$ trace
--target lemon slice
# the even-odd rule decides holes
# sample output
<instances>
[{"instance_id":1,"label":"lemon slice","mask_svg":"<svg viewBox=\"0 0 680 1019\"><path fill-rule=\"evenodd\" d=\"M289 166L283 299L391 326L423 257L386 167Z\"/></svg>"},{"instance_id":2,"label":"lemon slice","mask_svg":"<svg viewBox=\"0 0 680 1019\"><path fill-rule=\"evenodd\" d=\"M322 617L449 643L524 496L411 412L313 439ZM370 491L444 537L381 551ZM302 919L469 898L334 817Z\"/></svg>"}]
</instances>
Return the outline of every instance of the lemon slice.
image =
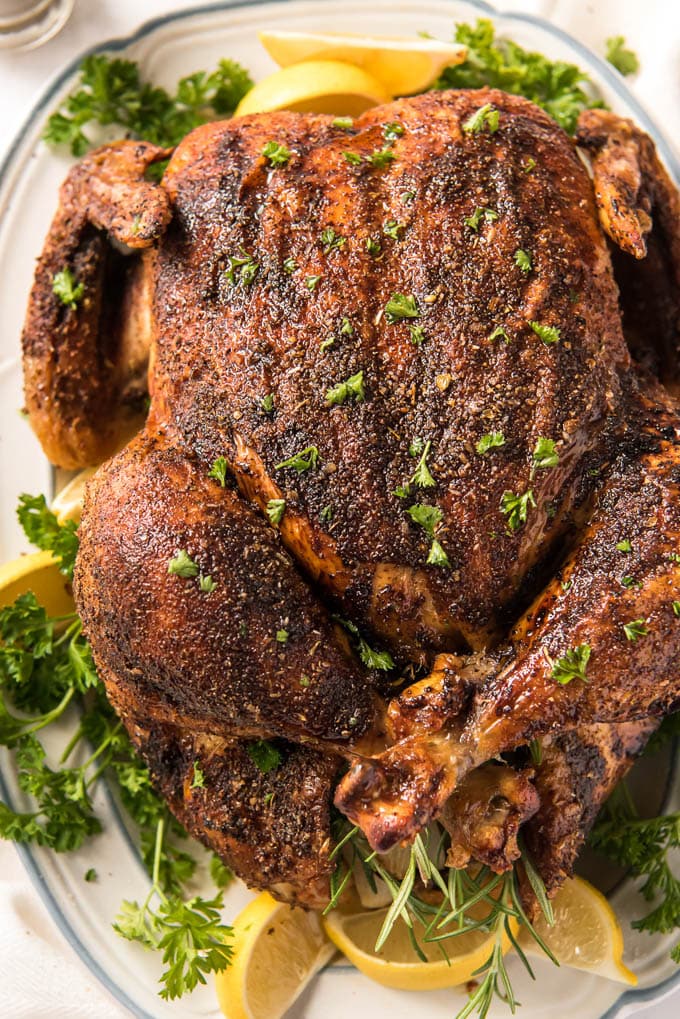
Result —
<instances>
[{"instance_id":1,"label":"lemon slice","mask_svg":"<svg viewBox=\"0 0 680 1019\"><path fill-rule=\"evenodd\" d=\"M0 608L11 604L21 595L31 591L51 616L60 616L70 613L74 610L69 581L59 572L55 559L50 552L36 552L18 558L0 566Z\"/></svg>"},{"instance_id":2,"label":"lemon slice","mask_svg":"<svg viewBox=\"0 0 680 1019\"><path fill-rule=\"evenodd\" d=\"M62 489L52 502L51 508L61 524L68 520L80 521L82 510L85 485L98 469L93 467L82 470Z\"/></svg>"},{"instance_id":3,"label":"lemon slice","mask_svg":"<svg viewBox=\"0 0 680 1019\"><path fill-rule=\"evenodd\" d=\"M284 110L331 114L339 116L357 116L373 106L389 101L391 96L381 83L366 71L352 64L329 60L317 60L289 66L262 79L244 96L236 110L236 116L269 111Z\"/></svg>"},{"instance_id":4,"label":"lemon slice","mask_svg":"<svg viewBox=\"0 0 680 1019\"><path fill-rule=\"evenodd\" d=\"M429 39L378 37L285 31L271 31L259 33L260 41L276 63L285 68L303 61L342 61L362 68L379 81L390 95L406 95L424 90L433 83L445 67L463 62L468 54L465 47Z\"/></svg>"},{"instance_id":5,"label":"lemon slice","mask_svg":"<svg viewBox=\"0 0 680 1019\"><path fill-rule=\"evenodd\" d=\"M234 922L234 958L231 965L216 977L216 989L221 1010L228 1019L279 1019L290 1007L317 971L329 961L335 950L324 934L317 914L294 908L277 901L266 891L253 900L243 909Z\"/></svg>"},{"instance_id":6,"label":"lemon slice","mask_svg":"<svg viewBox=\"0 0 680 1019\"><path fill-rule=\"evenodd\" d=\"M542 937L561 965L586 971L598 976L633 986L637 984L637 977L622 963L623 939L619 922L607 900L598 890L581 878L574 878L565 882L553 901L555 924L550 928L542 915L534 925L537 933ZM520 934L520 944L527 955L545 958L544 954L529 933L524 928Z\"/></svg>"},{"instance_id":7,"label":"lemon slice","mask_svg":"<svg viewBox=\"0 0 680 1019\"><path fill-rule=\"evenodd\" d=\"M430 990L446 988L465 983L488 958L495 942L495 934L481 931L473 931L445 940L448 963L437 944L424 942L422 928L414 922L414 930L420 946L429 961L423 962L415 955L405 922L398 918L386 942L378 953L373 950L388 909L377 909L348 915L336 910L323 919L324 927L329 937L341 952L363 973L371 979L387 987L405 990ZM503 951L507 951L510 945L509 937L504 936Z\"/></svg>"}]
</instances>

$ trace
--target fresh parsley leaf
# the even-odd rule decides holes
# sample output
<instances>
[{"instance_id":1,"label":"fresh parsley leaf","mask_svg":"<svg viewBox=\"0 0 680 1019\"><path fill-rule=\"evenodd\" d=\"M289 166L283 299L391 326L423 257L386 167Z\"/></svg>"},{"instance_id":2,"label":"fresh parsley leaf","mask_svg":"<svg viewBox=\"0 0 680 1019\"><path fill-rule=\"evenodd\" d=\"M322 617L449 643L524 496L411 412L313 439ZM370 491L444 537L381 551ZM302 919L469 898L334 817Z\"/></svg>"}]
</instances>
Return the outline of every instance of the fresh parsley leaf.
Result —
<instances>
[{"instance_id":1,"label":"fresh parsley leaf","mask_svg":"<svg viewBox=\"0 0 680 1019\"><path fill-rule=\"evenodd\" d=\"M531 328L539 337L545 345L557 344L560 340L561 333L559 328L542 324L536 321L530 321L529 324Z\"/></svg>"},{"instance_id":2,"label":"fresh parsley leaf","mask_svg":"<svg viewBox=\"0 0 680 1019\"><path fill-rule=\"evenodd\" d=\"M81 65L78 85L57 111L49 117L43 137L51 145L69 145L73 155L81 156L95 144L86 132L90 125L119 125L126 136L141 138L163 147L174 147L195 127L233 112L241 99L252 86L252 80L243 67L231 60L221 60L213 73L198 71L181 79L174 94L141 79L138 65L132 61L95 54L85 58Z\"/></svg>"},{"instance_id":3,"label":"fresh parsley leaf","mask_svg":"<svg viewBox=\"0 0 680 1019\"><path fill-rule=\"evenodd\" d=\"M559 456L556 451L556 445L555 441L543 437L539 437L536 443L532 456L532 466L534 470L552 468L559 464Z\"/></svg>"},{"instance_id":4,"label":"fresh parsley leaf","mask_svg":"<svg viewBox=\"0 0 680 1019\"><path fill-rule=\"evenodd\" d=\"M278 643L283 644L287 644L289 637L289 631L284 628L276 630L275 638Z\"/></svg>"},{"instance_id":5,"label":"fresh parsley leaf","mask_svg":"<svg viewBox=\"0 0 680 1019\"><path fill-rule=\"evenodd\" d=\"M354 329L348 317L343 317L341 321L340 335L345 336L354 336Z\"/></svg>"},{"instance_id":6,"label":"fresh parsley leaf","mask_svg":"<svg viewBox=\"0 0 680 1019\"><path fill-rule=\"evenodd\" d=\"M214 853L211 858L209 867L211 877L217 888L221 890L225 889L228 885L232 883L234 879L234 872Z\"/></svg>"},{"instance_id":7,"label":"fresh parsley leaf","mask_svg":"<svg viewBox=\"0 0 680 1019\"><path fill-rule=\"evenodd\" d=\"M286 499L272 499L267 502L266 511L267 515L270 521L273 525L278 525L282 519L285 511L286 503Z\"/></svg>"},{"instance_id":8,"label":"fresh parsley leaf","mask_svg":"<svg viewBox=\"0 0 680 1019\"><path fill-rule=\"evenodd\" d=\"M309 446L276 465L274 469L277 470L288 468L294 469L298 474L316 467L320 458L317 446Z\"/></svg>"},{"instance_id":9,"label":"fresh parsley leaf","mask_svg":"<svg viewBox=\"0 0 680 1019\"><path fill-rule=\"evenodd\" d=\"M260 403L260 407L264 414L271 414L274 409L274 397L271 393L266 395L261 399Z\"/></svg>"},{"instance_id":10,"label":"fresh parsley leaf","mask_svg":"<svg viewBox=\"0 0 680 1019\"><path fill-rule=\"evenodd\" d=\"M443 513L439 507L427 504L423 504L417 503L407 509L407 512L413 522L423 528L430 537L434 537L434 531L436 527L441 521L443 517Z\"/></svg>"},{"instance_id":11,"label":"fresh parsley leaf","mask_svg":"<svg viewBox=\"0 0 680 1019\"><path fill-rule=\"evenodd\" d=\"M365 401L365 394L363 370L349 377L343 382L338 383L326 392L325 401L328 406L341 405L350 400L354 400L356 403Z\"/></svg>"},{"instance_id":12,"label":"fresh parsley leaf","mask_svg":"<svg viewBox=\"0 0 680 1019\"><path fill-rule=\"evenodd\" d=\"M639 637L648 635L649 631L646 622L645 618L638 618L623 625L625 635L628 641L636 642Z\"/></svg>"},{"instance_id":13,"label":"fresh parsley leaf","mask_svg":"<svg viewBox=\"0 0 680 1019\"><path fill-rule=\"evenodd\" d=\"M353 129L354 121L352 117L337 117L331 122L333 127L343 130L347 131Z\"/></svg>"},{"instance_id":14,"label":"fresh parsley leaf","mask_svg":"<svg viewBox=\"0 0 680 1019\"><path fill-rule=\"evenodd\" d=\"M486 223L490 223L498 219L498 213L489 208L477 207L472 215L464 219L464 224L477 233L480 224L482 220Z\"/></svg>"},{"instance_id":15,"label":"fresh parsley leaf","mask_svg":"<svg viewBox=\"0 0 680 1019\"><path fill-rule=\"evenodd\" d=\"M477 443L475 448L478 454L484 455L494 448L499 448L505 445L505 438L502 431L498 431L484 434Z\"/></svg>"},{"instance_id":16,"label":"fresh parsley leaf","mask_svg":"<svg viewBox=\"0 0 680 1019\"><path fill-rule=\"evenodd\" d=\"M229 267L225 272L225 277L231 285L235 285L240 282L244 287L250 286L254 282L259 270L259 263L254 260L253 256L241 246L239 256L229 256Z\"/></svg>"},{"instance_id":17,"label":"fresh parsley leaf","mask_svg":"<svg viewBox=\"0 0 680 1019\"><path fill-rule=\"evenodd\" d=\"M292 154L290 150L284 145L273 141L268 141L261 150L263 156L267 159L270 165L274 168L285 166L288 162Z\"/></svg>"},{"instance_id":18,"label":"fresh parsley leaf","mask_svg":"<svg viewBox=\"0 0 680 1019\"><path fill-rule=\"evenodd\" d=\"M325 353L328 350L334 347L335 343L335 337L331 335L322 340L319 345L319 349L321 353Z\"/></svg>"},{"instance_id":19,"label":"fresh parsley leaf","mask_svg":"<svg viewBox=\"0 0 680 1019\"><path fill-rule=\"evenodd\" d=\"M623 539L616 543L616 550L625 553L631 553L633 548L629 539Z\"/></svg>"},{"instance_id":20,"label":"fresh parsley leaf","mask_svg":"<svg viewBox=\"0 0 680 1019\"><path fill-rule=\"evenodd\" d=\"M624 36L619 35L608 38L605 43L606 49L605 53L607 61L619 71L624 77L635 73L639 70L640 64L637 54L633 50L626 48L626 41Z\"/></svg>"},{"instance_id":21,"label":"fresh parsley leaf","mask_svg":"<svg viewBox=\"0 0 680 1019\"><path fill-rule=\"evenodd\" d=\"M503 339L505 343L510 343L510 338L504 328L498 325L488 337L489 342L493 342L495 340L499 338Z\"/></svg>"},{"instance_id":22,"label":"fresh parsley leaf","mask_svg":"<svg viewBox=\"0 0 680 1019\"><path fill-rule=\"evenodd\" d=\"M72 579L78 545L77 524L71 520L60 523L55 515L47 506L45 497L22 494L19 498L17 513L18 520L28 540L40 549L52 552L58 560L60 572Z\"/></svg>"},{"instance_id":23,"label":"fresh parsley leaf","mask_svg":"<svg viewBox=\"0 0 680 1019\"><path fill-rule=\"evenodd\" d=\"M315 290L317 285L321 278L321 275L308 275L305 279L304 284L307 289L311 292Z\"/></svg>"},{"instance_id":24,"label":"fresh parsley leaf","mask_svg":"<svg viewBox=\"0 0 680 1019\"><path fill-rule=\"evenodd\" d=\"M432 542L428 556L426 561L428 564L446 568L450 568L450 563L447 555L440 543L435 537Z\"/></svg>"},{"instance_id":25,"label":"fresh parsley leaf","mask_svg":"<svg viewBox=\"0 0 680 1019\"><path fill-rule=\"evenodd\" d=\"M427 464L427 459L431 449L431 442L429 439L424 446L418 463L412 476L409 482L420 488L427 488L436 486L436 482L431 473Z\"/></svg>"},{"instance_id":26,"label":"fresh parsley leaf","mask_svg":"<svg viewBox=\"0 0 680 1019\"><path fill-rule=\"evenodd\" d=\"M297 268L297 264L295 260L291 257L287 257L282 264L283 270L288 274L292 274Z\"/></svg>"},{"instance_id":27,"label":"fresh parsley leaf","mask_svg":"<svg viewBox=\"0 0 680 1019\"><path fill-rule=\"evenodd\" d=\"M414 346L420 348L427 338L427 335L422 324L411 324L409 327L410 335L410 339Z\"/></svg>"},{"instance_id":28,"label":"fresh parsley leaf","mask_svg":"<svg viewBox=\"0 0 680 1019\"><path fill-rule=\"evenodd\" d=\"M367 156L365 158L367 163L376 168L384 168L390 164L396 158L394 153L390 147L386 146L379 150L376 150Z\"/></svg>"},{"instance_id":29,"label":"fresh parsley leaf","mask_svg":"<svg viewBox=\"0 0 680 1019\"><path fill-rule=\"evenodd\" d=\"M504 492L501 501L501 512L507 516L507 526L509 530L513 532L519 530L526 521L529 506L536 507L536 503L531 489L523 494L515 494L510 491Z\"/></svg>"},{"instance_id":30,"label":"fresh parsley leaf","mask_svg":"<svg viewBox=\"0 0 680 1019\"><path fill-rule=\"evenodd\" d=\"M394 324L403 319L409 319L418 318L420 314L414 295L406 295L399 293L394 293L385 306L385 316L388 324Z\"/></svg>"},{"instance_id":31,"label":"fresh parsley leaf","mask_svg":"<svg viewBox=\"0 0 680 1019\"><path fill-rule=\"evenodd\" d=\"M82 299L84 295L84 284L81 282L76 283L75 277L70 268L66 268L57 273L53 276L52 287L54 293L59 299L61 303L72 310L75 310Z\"/></svg>"},{"instance_id":32,"label":"fresh parsley leaf","mask_svg":"<svg viewBox=\"0 0 680 1019\"><path fill-rule=\"evenodd\" d=\"M403 126L397 122L392 122L383 125L383 135L386 141L391 142L395 141L404 134L405 130Z\"/></svg>"},{"instance_id":33,"label":"fresh parsley leaf","mask_svg":"<svg viewBox=\"0 0 680 1019\"><path fill-rule=\"evenodd\" d=\"M246 744L246 750L251 759L261 772L267 773L278 768L281 762L281 753L273 744L266 740L259 740Z\"/></svg>"},{"instance_id":34,"label":"fresh parsley leaf","mask_svg":"<svg viewBox=\"0 0 680 1019\"><path fill-rule=\"evenodd\" d=\"M351 165L355 166L360 165L362 161L362 157L358 154L350 151L344 151L343 155L346 161Z\"/></svg>"},{"instance_id":35,"label":"fresh parsley leaf","mask_svg":"<svg viewBox=\"0 0 680 1019\"><path fill-rule=\"evenodd\" d=\"M405 225L393 220L388 220L383 225L383 234L396 241L400 240L400 236L405 229Z\"/></svg>"},{"instance_id":36,"label":"fresh parsley leaf","mask_svg":"<svg viewBox=\"0 0 680 1019\"><path fill-rule=\"evenodd\" d=\"M586 669L592 651L588 644L582 644L569 650L561 657L553 662L546 654L546 658L551 666L551 676L561 685L566 685L574 679L579 679L584 682L588 682L586 674Z\"/></svg>"},{"instance_id":37,"label":"fresh parsley leaf","mask_svg":"<svg viewBox=\"0 0 680 1019\"><path fill-rule=\"evenodd\" d=\"M213 463L208 475L208 477L217 481L222 488L225 488L228 468L226 457L220 456Z\"/></svg>"},{"instance_id":38,"label":"fresh parsley leaf","mask_svg":"<svg viewBox=\"0 0 680 1019\"><path fill-rule=\"evenodd\" d=\"M193 776L190 785L190 789L200 789L205 788L205 776L199 765L198 761L194 761L193 768Z\"/></svg>"},{"instance_id":39,"label":"fresh parsley leaf","mask_svg":"<svg viewBox=\"0 0 680 1019\"><path fill-rule=\"evenodd\" d=\"M375 257L380 255L382 251L381 243L379 239L375 239L370 236L366 238L366 247L368 252L371 256Z\"/></svg>"},{"instance_id":40,"label":"fresh parsley leaf","mask_svg":"<svg viewBox=\"0 0 680 1019\"><path fill-rule=\"evenodd\" d=\"M346 245L346 238L337 234L333 227L326 227L321 234L321 240L323 248L323 252L326 254L335 249L340 250Z\"/></svg>"},{"instance_id":41,"label":"fresh parsley leaf","mask_svg":"<svg viewBox=\"0 0 680 1019\"><path fill-rule=\"evenodd\" d=\"M349 620L334 616L334 621L338 623L354 637L358 653L363 663L369 668L384 671L388 671L394 667L394 662L388 651L378 651L372 648L361 635L357 626Z\"/></svg>"},{"instance_id":42,"label":"fresh parsley leaf","mask_svg":"<svg viewBox=\"0 0 680 1019\"><path fill-rule=\"evenodd\" d=\"M201 592L206 593L211 593L217 586L216 582L212 578L212 576L200 573L198 579L198 585Z\"/></svg>"},{"instance_id":43,"label":"fresh parsley leaf","mask_svg":"<svg viewBox=\"0 0 680 1019\"><path fill-rule=\"evenodd\" d=\"M189 557L188 553L183 549L178 549L174 557L169 560L167 570L168 574L178 576L186 579L198 577L199 572L199 567L197 563Z\"/></svg>"},{"instance_id":44,"label":"fresh parsley leaf","mask_svg":"<svg viewBox=\"0 0 680 1019\"><path fill-rule=\"evenodd\" d=\"M530 253L529 253L523 249L516 249L514 256L515 265L523 271L526 275L532 270L532 259Z\"/></svg>"},{"instance_id":45,"label":"fresh parsley leaf","mask_svg":"<svg viewBox=\"0 0 680 1019\"><path fill-rule=\"evenodd\" d=\"M487 103L474 112L462 125L463 132L470 134L477 134L483 131L486 127L491 135L498 130L500 119L500 112L492 104Z\"/></svg>"}]
</instances>

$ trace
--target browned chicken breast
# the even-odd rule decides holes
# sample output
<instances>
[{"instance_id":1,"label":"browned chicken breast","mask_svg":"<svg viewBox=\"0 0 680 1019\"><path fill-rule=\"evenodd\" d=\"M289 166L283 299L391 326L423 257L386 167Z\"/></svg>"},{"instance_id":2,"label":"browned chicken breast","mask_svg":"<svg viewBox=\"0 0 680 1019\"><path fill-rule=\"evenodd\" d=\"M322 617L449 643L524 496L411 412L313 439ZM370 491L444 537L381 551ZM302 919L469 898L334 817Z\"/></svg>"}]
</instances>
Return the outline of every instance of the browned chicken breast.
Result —
<instances>
[{"instance_id":1,"label":"browned chicken breast","mask_svg":"<svg viewBox=\"0 0 680 1019\"><path fill-rule=\"evenodd\" d=\"M593 166L548 116L525 99L485 90L431 93L372 110L348 126L329 117L276 112L207 125L182 141L158 186L143 171L164 152L131 142L99 150L71 172L36 275L24 337L27 405L50 458L69 467L96 462L111 451L148 349L150 411L141 434L99 469L88 487L75 582L76 602L109 694L176 815L252 885L312 906L321 903L331 863L331 800L382 852L439 818L451 834L450 864L477 859L500 871L513 865L523 828L551 891L568 875L594 813L662 715L680 702L680 572L675 553L680 524L680 423L672 399L651 373L672 385L680 340L680 201L645 135L602 110L584 114L578 139ZM51 291L51 274L66 265L86 283L84 301L65 309ZM281 760L273 773L258 774L247 748L261 738L275 740ZM129 254L112 298L105 281L122 243ZM623 285L652 259L653 290ZM529 767L523 747L544 738L543 763ZM583 781L581 761L601 757L600 781ZM212 780L194 791L187 777L195 760Z\"/></svg>"}]
</instances>

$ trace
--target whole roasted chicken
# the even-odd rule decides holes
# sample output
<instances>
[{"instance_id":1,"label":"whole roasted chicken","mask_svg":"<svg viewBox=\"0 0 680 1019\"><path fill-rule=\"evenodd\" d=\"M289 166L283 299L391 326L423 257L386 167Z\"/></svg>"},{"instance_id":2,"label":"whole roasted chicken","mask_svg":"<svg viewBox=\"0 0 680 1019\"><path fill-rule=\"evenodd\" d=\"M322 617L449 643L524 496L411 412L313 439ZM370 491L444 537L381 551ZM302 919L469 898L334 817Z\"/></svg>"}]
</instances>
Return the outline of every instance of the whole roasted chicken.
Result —
<instances>
[{"instance_id":1,"label":"whole roasted chicken","mask_svg":"<svg viewBox=\"0 0 680 1019\"><path fill-rule=\"evenodd\" d=\"M310 906L327 901L334 808L360 827L376 851L386 851L437 818L450 831L449 865L462 867L475 858L502 872L518 857L520 832L551 892L569 873L596 811L664 714L680 703L680 421L672 395L680 362L680 201L648 138L628 122L600 109L583 113L575 141L527 100L488 90L431 93L372 110L355 121L281 112L210 124L191 133L172 154L143 142L121 142L96 150L70 172L37 270L23 338L27 408L50 460L69 469L104 462L88 485L75 581L76 602L109 696L177 818L252 885ZM54 293L55 275L66 272L72 288L67 302ZM148 171L171 155L159 184Z\"/></svg>"}]
</instances>

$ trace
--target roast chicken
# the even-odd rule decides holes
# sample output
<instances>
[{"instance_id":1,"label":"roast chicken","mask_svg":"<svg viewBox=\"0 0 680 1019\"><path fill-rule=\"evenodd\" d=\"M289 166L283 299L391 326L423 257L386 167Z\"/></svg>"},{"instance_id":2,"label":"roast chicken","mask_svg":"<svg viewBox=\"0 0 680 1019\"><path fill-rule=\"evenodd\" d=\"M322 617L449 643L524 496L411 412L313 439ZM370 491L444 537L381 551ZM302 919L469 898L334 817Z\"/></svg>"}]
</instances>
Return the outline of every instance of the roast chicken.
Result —
<instances>
[{"instance_id":1,"label":"roast chicken","mask_svg":"<svg viewBox=\"0 0 680 1019\"><path fill-rule=\"evenodd\" d=\"M450 832L449 865L481 861L500 872L511 867L525 844L551 893L570 872L597 810L665 714L680 704L680 421L674 398L680 363L680 200L647 135L602 109L583 112L575 140L531 102L493 90L432 92L371 110L355 121L281 112L209 124L194 131L172 152L127 140L97 149L70 171L37 269L23 337L27 409L50 461L70 469L102 463L87 487L74 587L76 603L109 697L175 815L250 885L311 907L327 902L337 816L361 827L373 849L385 853L436 819ZM83 291L66 306L53 291L54 276L67 268Z\"/></svg>"}]
</instances>

